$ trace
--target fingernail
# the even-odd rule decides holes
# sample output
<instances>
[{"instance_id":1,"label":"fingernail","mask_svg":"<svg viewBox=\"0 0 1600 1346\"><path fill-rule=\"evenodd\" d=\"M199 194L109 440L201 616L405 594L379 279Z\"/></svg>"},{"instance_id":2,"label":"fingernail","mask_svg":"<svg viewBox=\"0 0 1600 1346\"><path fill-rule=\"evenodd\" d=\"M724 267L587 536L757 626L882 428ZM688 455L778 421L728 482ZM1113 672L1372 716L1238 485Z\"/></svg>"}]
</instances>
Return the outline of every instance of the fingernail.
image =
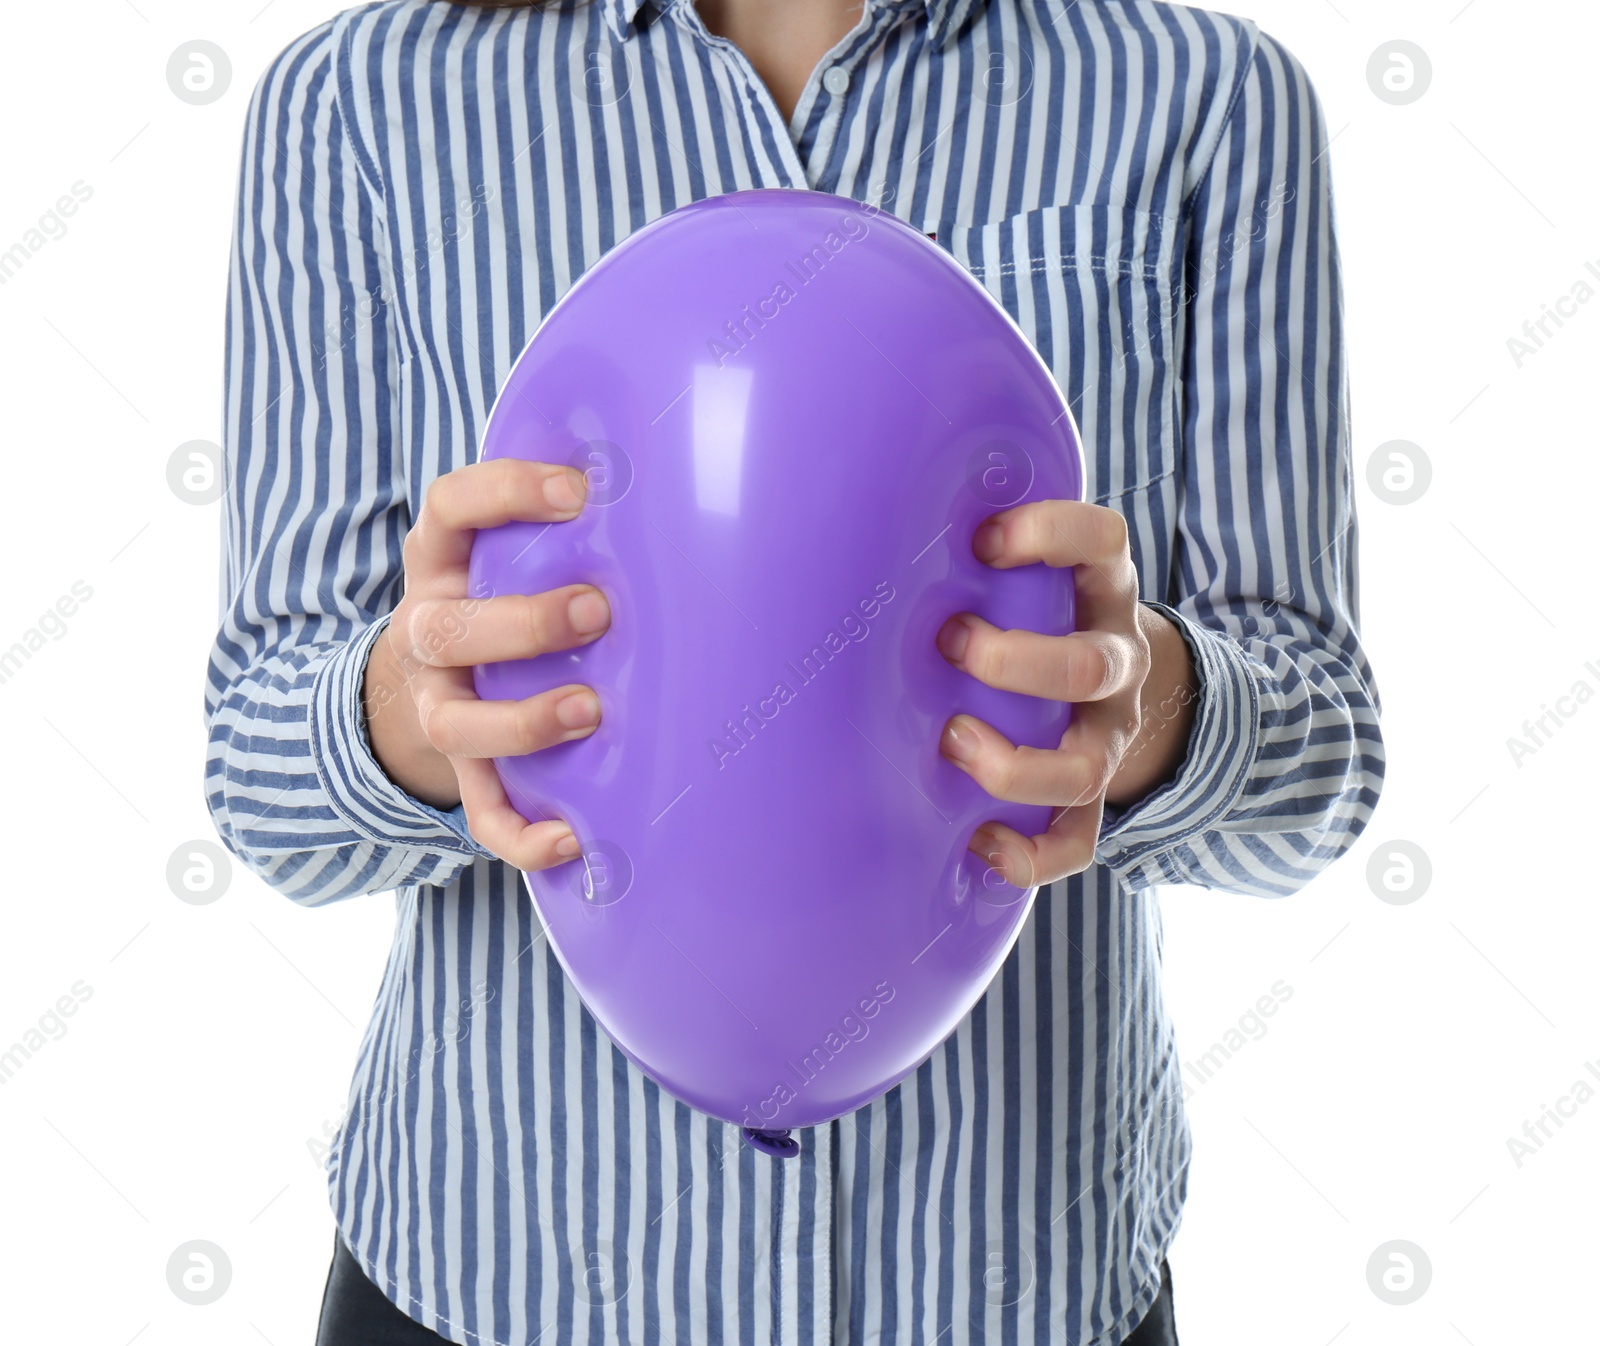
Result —
<instances>
[{"instance_id":1,"label":"fingernail","mask_svg":"<svg viewBox=\"0 0 1600 1346\"><path fill-rule=\"evenodd\" d=\"M583 502L583 476L571 467L546 477L543 488L545 499L552 508L563 511L574 511L580 508Z\"/></svg>"},{"instance_id":2,"label":"fingernail","mask_svg":"<svg viewBox=\"0 0 1600 1346\"><path fill-rule=\"evenodd\" d=\"M563 726L570 729L588 726L597 722L599 717L599 705L597 697L591 692L584 691L571 694L563 698L555 708L556 717Z\"/></svg>"},{"instance_id":3,"label":"fingernail","mask_svg":"<svg viewBox=\"0 0 1600 1346\"><path fill-rule=\"evenodd\" d=\"M569 833L556 843L554 848L557 855L569 858L577 856L580 850L580 844L573 834Z\"/></svg>"},{"instance_id":4,"label":"fingernail","mask_svg":"<svg viewBox=\"0 0 1600 1346\"><path fill-rule=\"evenodd\" d=\"M960 764L969 763L976 755L979 745L978 738L972 730L958 722L952 722L945 734L945 753Z\"/></svg>"},{"instance_id":5,"label":"fingernail","mask_svg":"<svg viewBox=\"0 0 1600 1346\"><path fill-rule=\"evenodd\" d=\"M958 617L945 624L940 630L937 637L938 646L942 654L953 663L959 662L969 642L970 632L967 623Z\"/></svg>"},{"instance_id":6,"label":"fingernail","mask_svg":"<svg viewBox=\"0 0 1600 1346\"><path fill-rule=\"evenodd\" d=\"M610 615L608 602L598 590L588 590L573 597L569 602L568 611L570 624L577 633L586 635L601 630L608 624Z\"/></svg>"},{"instance_id":7,"label":"fingernail","mask_svg":"<svg viewBox=\"0 0 1600 1346\"><path fill-rule=\"evenodd\" d=\"M984 524L976 531L973 541L973 553L981 560L987 562L993 561L1001 554L1003 539L1003 527L997 522L990 521Z\"/></svg>"}]
</instances>

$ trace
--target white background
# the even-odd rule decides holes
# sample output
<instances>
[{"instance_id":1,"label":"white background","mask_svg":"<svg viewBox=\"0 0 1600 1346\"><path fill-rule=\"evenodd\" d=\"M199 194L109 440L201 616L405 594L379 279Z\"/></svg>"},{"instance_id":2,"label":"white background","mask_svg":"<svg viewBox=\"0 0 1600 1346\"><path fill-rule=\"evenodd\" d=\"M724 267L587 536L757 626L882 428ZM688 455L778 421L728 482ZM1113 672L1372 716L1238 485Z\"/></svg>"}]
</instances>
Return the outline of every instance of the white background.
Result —
<instances>
[{"instance_id":1,"label":"white background","mask_svg":"<svg viewBox=\"0 0 1600 1346\"><path fill-rule=\"evenodd\" d=\"M1376 818L1353 852L1296 897L1263 901L1194 888L1164 891L1168 988L1185 1061L1195 1062L1278 980L1293 995L1190 1099L1197 1149L1186 1215L1172 1258L1183 1346L1593 1342L1600 1096L1582 1105L1519 1167L1506 1143L1600 1062L1592 786L1600 703L1574 701L1562 730L1518 766L1507 740L1580 681L1600 691L1600 634L1593 619L1594 386L1600 303L1584 305L1519 369L1506 341L1600 263L1593 147L1600 26L1593 7L1483 0L1258 0L1246 11L1308 65L1327 112L1348 305L1365 637L1382 692L1389 772ZM394 923L388 895L302 911L234 866L222 900L190 906L167 886L169 857L212 832L201 789L203 670L217 611L218 506L185 504L167 486L167 461L181 442L219 437L225 270L243 114L253 81L274 52L336 8L313 0L84 0L9 6L0 109L6 136L0 251L17 242L76 181L93 195L0 289L0 358L6 438L0 649L81 580L93 594L0 691L7 829L0 1051L79 985L91 991L67 1024L0 1087L2 1336L17 1341L309 1344L333 1238L318 1142L337 1120ZM219 1244L233 1267L228 1293L205 1308L183 1303L167 1286L168 1256L191 1238ZM169 55L199 37L231 57L231 88L206 107L180 102L165 82ZM1366 481L1377 446L1399 438L1423 448L1433 481L1414 504L1387 504ZM1425 1251L1432 1283L1411 1305L1386 1304L1368 1285L1369 1256L1395 1238ZM1368 58L1400 38L1431 58L1432 83L1416 102L1393 106L1368 85ZM1413 902L1380 901L1367 875L1398 839L1427 854L1433 880Z\"/></svg>"}]
</instances>

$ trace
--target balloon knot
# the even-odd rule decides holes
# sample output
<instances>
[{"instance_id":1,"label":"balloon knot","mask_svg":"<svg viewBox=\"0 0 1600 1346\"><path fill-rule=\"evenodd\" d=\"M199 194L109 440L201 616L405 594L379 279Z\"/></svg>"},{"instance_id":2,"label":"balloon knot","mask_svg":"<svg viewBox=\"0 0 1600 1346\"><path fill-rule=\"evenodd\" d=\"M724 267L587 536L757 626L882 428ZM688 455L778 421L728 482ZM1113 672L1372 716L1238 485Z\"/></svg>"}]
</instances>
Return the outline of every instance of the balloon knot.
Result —
<instances>
[{"instance_id":1,"label":"balloon knot","mask_svg":"<svg viewBox=\"0 0 1600 1346\"><path fill-rule=\"evenodd\" d=\"M794 1158L800 1153L800 1146L787 1129L769 1130L745 1127L743 1131L746 1141L757 1150L777 1158Z\"/></svg>"}]
</instances>

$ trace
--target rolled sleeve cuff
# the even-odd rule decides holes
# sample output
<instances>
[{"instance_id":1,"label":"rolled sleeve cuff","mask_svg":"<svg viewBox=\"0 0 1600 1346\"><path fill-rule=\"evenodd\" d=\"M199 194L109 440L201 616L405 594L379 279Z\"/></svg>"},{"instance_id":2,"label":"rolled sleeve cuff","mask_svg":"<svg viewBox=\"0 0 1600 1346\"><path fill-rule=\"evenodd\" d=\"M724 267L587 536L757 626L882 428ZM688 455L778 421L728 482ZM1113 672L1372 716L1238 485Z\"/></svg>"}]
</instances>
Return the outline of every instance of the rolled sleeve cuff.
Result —
<instances>
[{"instance_id":1,"label":"rolled sleeve cuff","mask_svg":"<svg viewBox=\"0 0 1600 1346\"><path fill-rule=\"evenodd\" d=\"M314 765L333 808L351 827L377 843L478 856L493 854L470 837L463 806L444 812L410 796L390 779L375 756L368 736L362 688L369 651L390 620L387 615L331 653L314 678L309 713L309 741Z\"/></svg>"},{"instance_id":2,"label":"rolled sleeve cuff","mask_svg":"<svg viewBox=\"0 0 1600 1346\"><path fill-rule=\"evenodd\" d=\"M1257 753L1260 734L1260 692L1252 665L1244 650L1227 634L1204 626L1166 604L1145 600L1145 605L1161 613L1177 627L1188 647L1198 686L1198 700L1184 759L1175 777L1132 806L1105 806L1095 857L1133 888L1185 881L1170 860L1179 847L1212 827L1241 795Z\"/></svg>"}]
</instances>

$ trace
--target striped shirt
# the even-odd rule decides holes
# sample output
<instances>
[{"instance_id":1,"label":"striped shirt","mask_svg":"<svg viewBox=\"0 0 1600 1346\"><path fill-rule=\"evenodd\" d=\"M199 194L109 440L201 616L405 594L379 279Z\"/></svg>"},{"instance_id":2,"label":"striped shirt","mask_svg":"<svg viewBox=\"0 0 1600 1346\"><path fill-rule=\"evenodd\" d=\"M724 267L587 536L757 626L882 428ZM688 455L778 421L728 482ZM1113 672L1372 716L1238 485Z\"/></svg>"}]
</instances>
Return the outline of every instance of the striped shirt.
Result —
<instances>
[{"instance_id":1,"label":"striped shirt","mask_svg":"<svg viewBox=\"0 0 1600 1346\"><path fill-rule=\"evenodd\" d=\"M397 0L346 11L289 45L256 86L244 137L226 331L224 593L206 693L209 808L230 851L288 900L311 907L394 889L396 935L326 1171L336 1225L370 1278L411 1317L455 1343L1119 1343L1150 1306L1184 1198L1191 1135L1160 975L1159 883L1279 897L1297 891L1353 844L1370 816L1384 776L1378 694L1358 633L1356 546L1340 284L1323 113L1299 61L1249 21L1143 0L866 0L859 23L819 62L787 123L742 51L709 32L690 0L609 0L533 13ZM1018 942L969 1018L915 1073L879 1100L831 1124L799 1131L800 1157L776 1160L661 1091L611 1046L562 974L516 872L471 840L462 814L420 804L385 777L366 736L360 692L365 657L402 590L402 539L432 478L473 460L490 404L526 340L573 281L624 236L685 201L751 187L812 188L877 203L935 237L1010 311L1057 379L1082 429L1090 498L1126 516L1142 595L1183 632L1201 686L1186 758L1174 779L1131 808L1108 808L1093 867L1041 889Z\"/></svg>"}]
</instances>

